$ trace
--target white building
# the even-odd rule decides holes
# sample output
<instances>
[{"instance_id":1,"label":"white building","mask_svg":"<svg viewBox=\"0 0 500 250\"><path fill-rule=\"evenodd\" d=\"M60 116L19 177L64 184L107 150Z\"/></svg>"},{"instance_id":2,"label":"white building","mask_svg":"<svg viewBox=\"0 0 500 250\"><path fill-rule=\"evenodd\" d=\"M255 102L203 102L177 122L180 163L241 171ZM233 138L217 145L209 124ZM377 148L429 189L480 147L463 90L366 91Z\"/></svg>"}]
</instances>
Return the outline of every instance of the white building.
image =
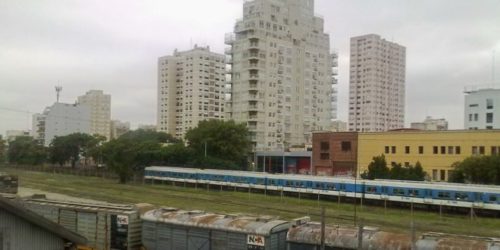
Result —
<instances>
[{"instance_id":1,"label":"white building","mask_svg":"<svg viewBox=\"0 0 500 250\"><path fill-rule=\"evenodd\" d=\"M49 146L55 136L63 136L75 133L81 133L90 134L91 128L91 114L89 106L85 105L56 103L51 106L46 108L42 114L35 114L33 117L33 131L36 131L34 138L38 140L46 146Z\"/></svg>"},{"instance_id":2,"label":"white building","mask_svg":"<svg viewBox=\"0 0 500 250\"><path fill-rule=\"evenodd\" d=\"M331 122L331 127L330 131L337 132L344 132L348 131L347 126L347 122L345 122L340 120L336 120Z\"/></svg>"},{"instance_id":3,"label":"white building","mask_svg":"<svg viewBox=\"0 0 500 250\"><path fill-rule=\"evenodd\" d=\"M426 130L448 130L448 122L445 118L435 119L429 116L422 122L417 122L411 123L411 128L413 129Z\"/></svg>"},{"instance_id":4,"label":"white building","mask_svg":"<svg viewBox=\"0 0 500 250\"><path fill-rule=\"evenodd\" d=\"M112 137L110 136L111 114L111 95L104 94L102 90L90 90L84 95L78 97L78 103L80 104L89 106L91 114L91 123L90 134L93 135L97 134L106 137L108 141Z\"/></svg>"},{"instance_id":5,"label":"white building","mask_svg":"<svg viewBox=\"0 0 500 250\"><path fill-rule=\"evenodd\" d=\"M230 98L227 104L227 118L240 123L245 123L250 130L254 151L282 150L294 145L310 144L312 131L328 129L335 113L334 85L336 81L333 77L332 67L336 67L337 56L330 53L330 36L324 32L324 19L314 15L314 0L255 0L245 2L243 8L243 18L235 23L234 32L226 35L225 43L232 46L226 49L227 61L231 68L230 87Z\"/></svg>"},{"instance_id":6,"label":"white building","mask_svg":"<svg viewBox=\"0 0 500 250\"><path fill-rule=\"evenodd\" d=\"M465 104L464 125L465 129L500 129L500 89L490 88L485 88L481 89L465 89Z\"/></svg>"},{"instance_id":7,"label":"white building","mask_svg":"<svg viewBox=\"0 0 500 250\"><path fill-rule=\"evenodd\" d=\"M120 137L122 135L130 131L130 122L124 122L117 120L112 120L111 123L111 129L110 133L111 139L116 139Z\"/></svg>"},{"instance_id":8,"label":"white building","mask_svg":"<svg viewBox=\"0 0 500 250\"><path fill-rule=\"evenodd\" d=\"M404 47L393 42L386 41L378 35L370 34L351 38L350 49L350 71L349 114L349 130L366 132L385 131L393 129L403 128L405 120L405 76L406 52Z\"/></svg>"},{"instance_id":9,"label":"white building","mask_svg":"<svg viewBox=\"0 0 500 250\"><path fill-rule=\"evenodd\" d=\"M225 70L224 55L218 54L210 51L209 47L201 47L195 46L192 50L181 52L175 51L172 56L165 56L158 59L158 90L157 127L158 131L162 131L170 134L182 140L188 130L196 127L200 121L208 119L224 119Z\"/></svg>"}]
</instances>

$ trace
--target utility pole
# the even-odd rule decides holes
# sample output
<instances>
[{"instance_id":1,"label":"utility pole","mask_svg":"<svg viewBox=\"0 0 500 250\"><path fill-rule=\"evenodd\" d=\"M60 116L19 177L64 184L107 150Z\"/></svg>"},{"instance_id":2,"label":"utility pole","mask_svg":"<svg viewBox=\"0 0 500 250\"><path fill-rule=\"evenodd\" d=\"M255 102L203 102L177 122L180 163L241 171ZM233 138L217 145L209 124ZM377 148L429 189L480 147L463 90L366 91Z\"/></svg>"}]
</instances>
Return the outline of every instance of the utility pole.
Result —
<instances>
[{"instance_id":1,"label":"utility pole","mask_svg":"<svg viewBox=\"0 0 500 250\"><path fill-rule=\"evenodd\" d=\"M321 215L321 241L320 250L325 250L325 208L326 207L322 206Z\"/></svg>"},{"instance_id":2,"label":"utility pole","mask_svg":"<svg viewBox=\"0 0 500 250\"><path fill-rule=\"evenodd\" d=\"M204 155L206 159L207 156L207 142L205 139L204 146Z\"/></svg>"}]
</instances>

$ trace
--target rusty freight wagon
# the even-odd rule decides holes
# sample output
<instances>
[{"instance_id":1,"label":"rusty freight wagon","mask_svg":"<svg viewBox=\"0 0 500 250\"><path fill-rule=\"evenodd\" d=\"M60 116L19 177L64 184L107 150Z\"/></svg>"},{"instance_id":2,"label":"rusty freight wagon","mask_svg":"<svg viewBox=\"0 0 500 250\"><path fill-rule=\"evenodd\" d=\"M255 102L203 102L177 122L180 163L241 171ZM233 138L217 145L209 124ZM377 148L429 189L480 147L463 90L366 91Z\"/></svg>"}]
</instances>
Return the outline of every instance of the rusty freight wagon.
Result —
<instances>
[{"instance_id":1,"label":"rusty freight wagon","mask_svg":"<svg viewBox=\"0 0 500 250\"><path fill-rule=\"evenodd\" d=\"M83 236L88 239L87 246L94 250L131 250L140 249L141 243L141 234L140 207L132 205L115 204L105 203L92 203L51 200L43 198L25 198L22 202L26 208L35 212L61 225L66 228Z\"/></svg>"},{"instance_id":2,"label":"rusty freight wagon","mask_svg":"<svg viewBox=\"0 0 500 250\"><path fill-rule=\"evenodd\" d=\"M203 212L201 211L185 211L172 208L163 208L146 212L142 215L143 225L142 239L145 249L150 250L176 250L180 249L195 250L223 249L232 250L286 250L286 236L290 223L286 221L272 219L267 217L257 217L238 215L223 215Z\"/></svg>"},{"instance_id":3,"label":"rusty freight wagon","mask_svg":"<svg viewBox=\"0 0 500 250\"><path fill-rule=\"evenodd\" d=\"M0 172L0 193L17 194L18 190L18 177L15 175L11 175L6 173Z\"/></svg>"}]
</instances>

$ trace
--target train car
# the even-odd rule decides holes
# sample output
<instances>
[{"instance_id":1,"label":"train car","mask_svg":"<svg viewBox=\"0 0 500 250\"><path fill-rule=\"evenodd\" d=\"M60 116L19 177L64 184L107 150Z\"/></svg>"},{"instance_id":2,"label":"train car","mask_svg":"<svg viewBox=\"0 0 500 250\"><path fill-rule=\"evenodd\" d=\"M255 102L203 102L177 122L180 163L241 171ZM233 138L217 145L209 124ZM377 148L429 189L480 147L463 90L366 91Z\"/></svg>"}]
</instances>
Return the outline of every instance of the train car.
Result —
<instances>
[{"instance_id":1,"label":"train car","mask_svg":"<svg viewBox=\"0 0 500 250\"><path fill-rule=\"evenodd\" d=\"M500 211L500 187L496 186L428 182L385 180L364 180L349 178L323 177L319 176L272 174L257 172L234 171L226 170L195 169L168 167L147 167L145 173L145 180L162 180L203 184L209 184L268 190L326 195L342 197L354 197L363 199L443 206L492 210Z\"/></svg>"},{"instance_id":2,"label":"train car","mask_svg":"<svg viewBox=\"0 0 500 250\"><path fill-rule=\"evenodd\" d=\"M16 175L12 175L5 173L1 173L0 171L0 193L17 194L18 190L18 178Z\"/></svg>"}]
</instances>

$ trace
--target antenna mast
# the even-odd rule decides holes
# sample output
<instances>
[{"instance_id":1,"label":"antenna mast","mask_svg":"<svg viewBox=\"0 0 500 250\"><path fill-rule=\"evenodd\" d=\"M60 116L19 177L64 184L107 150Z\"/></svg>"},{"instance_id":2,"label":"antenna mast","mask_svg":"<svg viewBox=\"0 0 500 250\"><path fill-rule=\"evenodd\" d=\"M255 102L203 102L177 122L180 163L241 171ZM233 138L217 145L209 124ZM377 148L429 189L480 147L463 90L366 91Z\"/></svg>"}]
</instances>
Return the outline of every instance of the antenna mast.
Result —
<instances>
[{"instance_id":1,"label":"antenna mast","mask_svg":"<svg viewBox=\"0 0 500 250\"><path fill-rule=\"evenodd\" d=\"M57 104L59 101L60 93L62 90L62 86L55 86L56 93L57 97Z\"/></svg>"}]
</instances>

